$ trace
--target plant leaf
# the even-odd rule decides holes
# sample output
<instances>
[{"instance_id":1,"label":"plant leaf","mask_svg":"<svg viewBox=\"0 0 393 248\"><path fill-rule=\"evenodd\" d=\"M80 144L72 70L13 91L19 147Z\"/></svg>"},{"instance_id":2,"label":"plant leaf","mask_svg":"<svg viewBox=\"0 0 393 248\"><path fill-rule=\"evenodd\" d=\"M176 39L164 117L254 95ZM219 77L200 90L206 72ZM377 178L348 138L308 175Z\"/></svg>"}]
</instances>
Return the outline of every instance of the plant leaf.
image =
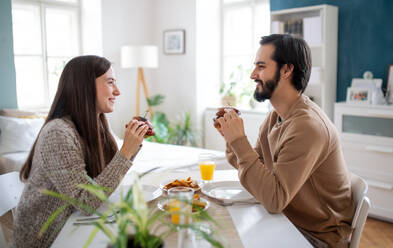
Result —
<instances>
[{"instance_id":1,"label":"plant leaf","mask_svg":"<svg viewBox=\"0 0 393 248\"><path fill-rule=\"evenodd\" d=\"M109 238L111 243L115 243L116 241L116 237L110 229L105 226L103 222L99 221L97 222L92 223L98 228Z\"/></svg>"},{"instance_id":2,"label":"plant leaf","mask_svg":"<svg viewBox=\"0 0 393 248\"><path fill-rule=\"evenodd\" d=\"M95 237L99 230L100 229L96 226L95 228L90 235L88 239L83 247L83 248L87 248L91 243L94 237Z\"/></svg>"},{"instance_id":3,"label":"plant leaf","mask_svg":"<svg viewBox=\"0 0 393 248\"><path fill-rule=\"evenodd\" d=\"M158 94L156 95L149 97L151 98L146 98L147 100L148 105L151 107L157 106L163 103L163 102L165 98L165 96Z\"/></svg>"},{"instance_id":4,"label":"plant leaf","mask_svg":"<svg viewBox=\"0 0 393 248\"><path fill-rule=\"evenodd\" d=\"M42 236L46 231L57 216L67 208L67 207L71 204L67 203L57 209L48 219L45 223L41 229L39 233L39 236Z\"/></svg>"},{"instance_id":5,"label":"plant leaf","mask_svg":"<svg viewBox=\"0 0 393 248\"><path fill-rule=\"evenodd\" d=\"M44 194L61 199L75 206L79 207L87 212L91 214L95 213L100 216L102 216L102 214L101 214L95 210L95 209L80 201L65 195L49 190L43 189L41 192Z\"/></svg>"},{"instance_id":6,"label":"plant leaf","mask_svg":"<svg viewBox=\"0 0 393 248\"><path fill-rule=\"evenodd\" d=\"M107 196L102 189L94 185L79 184L78 187L83 189L91 193L101 200L106 202L108 201L108 197Z\"/></svg>"}]
</instances>

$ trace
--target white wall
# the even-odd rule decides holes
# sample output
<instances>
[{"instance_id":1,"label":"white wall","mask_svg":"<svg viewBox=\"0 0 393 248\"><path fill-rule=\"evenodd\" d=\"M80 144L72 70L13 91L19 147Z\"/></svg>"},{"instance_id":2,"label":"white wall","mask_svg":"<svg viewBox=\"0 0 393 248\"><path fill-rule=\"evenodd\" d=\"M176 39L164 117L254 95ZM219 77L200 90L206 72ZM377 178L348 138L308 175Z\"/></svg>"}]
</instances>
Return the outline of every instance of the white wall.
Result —
<instances>
[{"instance_id":1,"label":"white wall","mask_svg":"<svg viewBox=\"0 0 393 248\"><path fill-rule=\"evenodd\" d=\"M155 14L156 16L154 30L155 40L159 47L159 68L152 72L152 79L151 84L152 90L152 94L162 94L166 97L163 105L159 106L159 110L165 112L170 120L176 120L178 115L186 111L191 112L192 121L195 128L196 120L196 62L196 0L155 0ZM185 29L185 54L167 55L163 53L163 31L171 29Z\"/></svg>"},{"instance_id":2,"label":"white wall","mask_svg":"<svg viewBox=\"0 0 393 248\"><path fill-rule=\"evenodd\" d=\"M155 21L155 0L102 0L102 15L103 55L113 62L113 68L114 68L121 94L117 99L115 110L112 114L108 115L112 128L117 135L123 138L124 125L135 115L135 101L136 87L137 69L124 69L120 68L120 46L128 44L138 45L149 44L155 44L155 38L153 29ZM145 72L145 77L148 84L152 82L149 68ZM142 104L141 111L145 108Z\"/></svg>"},{"instance_id":3,"label":"white wall","mask_svg":"<svg viewBox=\"0 0 393 248\"><path fill-rule=\"evenodd\" d=\"M113 62L121 93L117 101L114 113L109 115L111 125L116 134L123 137L124 124L135 114L136 74L136 69L120 69L120 46L126 44L139 45L150 44L159 46L159 69L144 69L150 95L161 94L166 97L165 102L156 109L165 112L171 120L176 119L177 115L185 111L190 111L193 118L194 127L196 122L196 79L195 70L196 64L195 49L195 0L116 0L112 1L102 1L103 41L103 54ZM164 55L162 50L163 44L163 31L169 29L185 29L186 54L178 55ZM147 107L142 93L140 109L142 113Z\"/></svg>"},{"instance_id":4,"label":"white wall","mask_svg":"<svg viewBox=\"0 0 393 248\"><path fill-rule=\"evenodd\" d=\"M197 105L197 126L202 131L205 127L203 123L213 126L212 120L208 120L204 122L204 113L207 107L218 106L220 105L219 101L220 69L220 37L221 33L220 22L220 0L198 0L196 10L197 29L196 46L196 65Z\"/></svg>"},{"instance_id":5,"label":"white wall","mask_svg":"<svg viewBox=\"0 0 393 248\"><path fill-rule=\"evenodd\" d=\"M106 1L102 0L103 42L103 55L114 62L114 67L121 93L117 101L114 112L109 117L113 130L121 137L123 136L124 124L135 114L136 69L120 69L120 47L125 44L138 45L151 44L159 47L159 67L155 69L144 69L150 95L161 94L165 96L165 102L154 109L166 113L170 121L177 121L180 115L186 111L191 113L193 127L202 130L203 126L203 112L207 106L216 104L211 102L217 98L212 96L212 92L218 92L219 81L219 19L218 0L122 0ZM185 29L185 54L167 55L163 53L163 32L170 29ZM147 107L142 93L140 112L142 113ZM216 18L214 23L210 20ZM202 17L197 19L197 15Z\"/></svg>"},{"instance_id":6,"label":"white wall","mask_svg":"<svg viewBox=\"0 0 393 248\"><path fill-rule=\"evenodd\" d=\"M82 54L87 55L97 55L102 56L103 52L102 41L102 18L101 14L102 10L101 1L99 0L81 0L82 10L81 20L82 26Z\"/></svg>"}]
</instances>

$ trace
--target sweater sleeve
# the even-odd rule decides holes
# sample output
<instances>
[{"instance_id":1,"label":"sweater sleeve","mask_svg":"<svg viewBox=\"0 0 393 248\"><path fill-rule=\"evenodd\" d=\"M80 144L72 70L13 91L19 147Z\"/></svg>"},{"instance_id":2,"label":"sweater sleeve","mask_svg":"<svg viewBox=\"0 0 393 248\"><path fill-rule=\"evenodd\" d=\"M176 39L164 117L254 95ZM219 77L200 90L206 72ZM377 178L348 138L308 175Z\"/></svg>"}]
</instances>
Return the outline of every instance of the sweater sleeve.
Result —
<instances>
[{"instance_id":1,"label":"sweater sleeve","mask_svg":"<svg viewBox=\"0 0 393 248\"><path fill-rule=\"evenodd\" d=\"M226 143L226 158L229 164L233 166L236 169L238 169L237 160L237 158L235 154L232 149L228 143Z\"/></svg>"},{"instance_id":2,"label":"sweater sleeve","mask_svg":"<svg viewBox=\"0 0 393 248\"><path fill-rule=\"evenodd\" d=\"M238 159L232 148L230 144L226 143L226 158L229 163L235 168L237 169L239 168L238 163ZM257 153L260 160L263 164L263 160L262 145L259 138L257 141L254 149L256 153ZM265 125L263 124L260 129L259 133L259 137L261 136L261 132L262 132Z\"/></svg>"},{"instance_id":3,"label":"sweater sleeve","mask_svg":"<svg viewBox=\"0 0 393 248\"><path fill-rule=\"evenodd\" d=\"M43 166L45 167L48 179L52 182L58 192L78 200L95 209L99 207L102 203L98 198L86 191L76 186L80 184L89 184L82 148L77 137L69 132L61 130L51 130L45 134L46 141L40 151L44 162ZM106 165L104 169L94 180L97 184L111 189L108 195L116 188L130 167L132 163L117 151L110 163ZM85 210L74 204L75 208L86 214Z\"/></svg>"},{"instance_id":4,"label":"sweater sleeve","mask_svg":"<svg viewBox=\"0 0 393 248\"><path fill-rule=\"evenodd\" d=\"M240 180L242 184L257 200L261 202L268 211L274 213L278 213L283 211L317 167L321 160L325 156L328 139L326 135L326 132L312 122L304 122L300 121L295 123L287 129L280 147L276 152L274 161L271 170L259 159L258 154L250 145L246 137L242 137L233 141L230 145L238 159L237 163L239 168L238 171Z\"/></svg>"}]
</instances>

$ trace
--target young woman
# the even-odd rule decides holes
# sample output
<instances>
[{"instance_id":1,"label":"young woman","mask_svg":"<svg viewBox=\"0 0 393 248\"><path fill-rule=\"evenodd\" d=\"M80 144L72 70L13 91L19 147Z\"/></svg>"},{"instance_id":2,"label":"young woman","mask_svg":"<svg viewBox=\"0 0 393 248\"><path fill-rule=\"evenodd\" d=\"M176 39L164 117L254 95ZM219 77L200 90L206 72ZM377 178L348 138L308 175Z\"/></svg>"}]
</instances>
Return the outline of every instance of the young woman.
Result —
<instances>
[{"instance_id":1,"label":"young woman","mask_svg":"<svg viewBox=\"0 0 393 248\"><path fill-rule=\"evenodd\" d=\"M55 210L64 205L64 202L58 199L41 193L41 189L46 189L58 192L79 200L96 209L100 206L101 201L87 192L77 187L78 184L89 184L88 176L98 184L114 190L118 185L132 164L133 159L139 150L148 126L135 120L129 122L125 132L124 143L119 152L115 141L109 130L105 114L112 112L116 97L120 95L110 62L104 58L96 56L81 56L73 59L67 63L61 75L56 95L45 123L39 135L34 144L26 162L23 166L20 175L21 180L25 181L25 187L16 211L14 226L14 237L12 247L50 247L61 228L75 209L82 211L78 206L69 206L57 217L45 234L39 237L39 231L48 218Z\"/></svg>"}]
</instances>

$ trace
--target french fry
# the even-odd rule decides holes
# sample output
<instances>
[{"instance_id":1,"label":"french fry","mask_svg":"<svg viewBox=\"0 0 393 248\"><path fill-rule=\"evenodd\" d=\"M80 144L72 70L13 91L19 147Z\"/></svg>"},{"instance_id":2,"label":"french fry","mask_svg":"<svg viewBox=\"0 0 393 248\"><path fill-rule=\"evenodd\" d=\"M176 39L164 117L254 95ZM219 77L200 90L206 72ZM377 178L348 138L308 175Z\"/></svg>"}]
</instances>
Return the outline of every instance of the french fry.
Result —
<instances>
[{"instance_id":1,"label":"french fry","mask_svg":"<svg viewBox=\"0 0 393 248\"><path fill-rule=\"evenodd\" d=\"M188 177L188 178L180 180L176 179L169 183L164 186L164 189L168 190L169 189L173 187L183 186L185 187L189 187L195 189L199 188L198 184L191 179L191 177Z\"/></svg>"}]
</instances>

